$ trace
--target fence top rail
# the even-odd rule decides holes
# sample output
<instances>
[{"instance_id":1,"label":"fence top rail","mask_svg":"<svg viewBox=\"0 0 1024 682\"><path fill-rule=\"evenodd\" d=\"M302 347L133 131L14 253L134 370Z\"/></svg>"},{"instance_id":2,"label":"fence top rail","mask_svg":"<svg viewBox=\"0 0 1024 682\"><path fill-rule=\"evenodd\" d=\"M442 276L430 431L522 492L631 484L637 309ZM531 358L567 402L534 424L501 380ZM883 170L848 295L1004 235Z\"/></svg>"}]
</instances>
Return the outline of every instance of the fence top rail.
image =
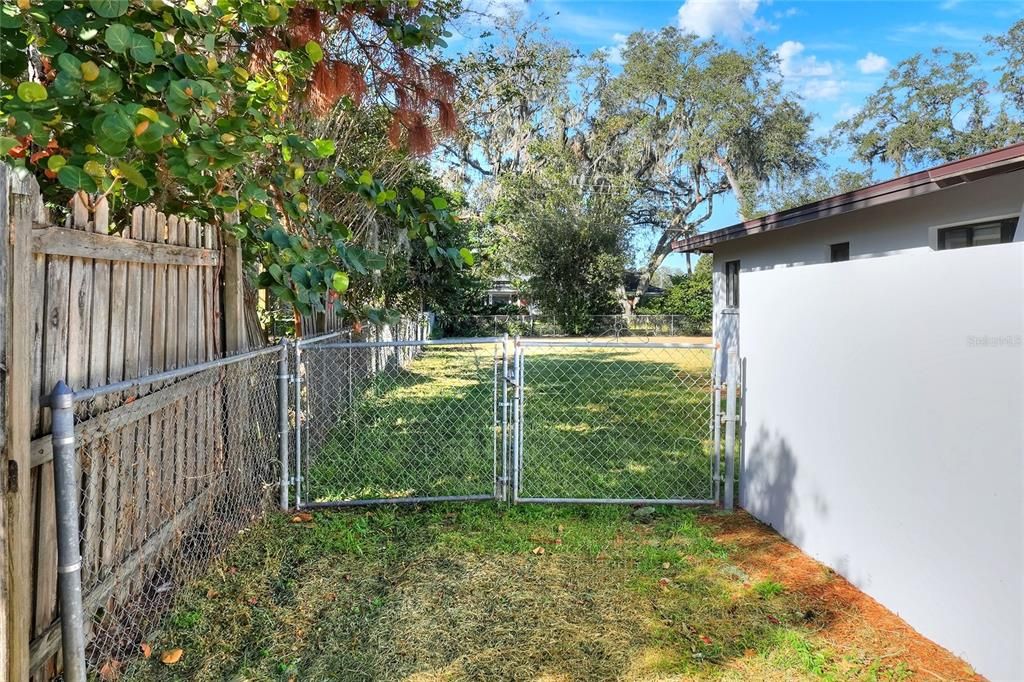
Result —
<instances>
[{"instance_id":1,"label":"fence top rail","mask_svg":"<svg viewBox=\"0 0 1024 682\"><path fill-rule=\"evenodd\" d=\"M471 337L469 338L455 338L412 340L383 341L369 342L347 342L319 344L316 349L341 349L364 348L395 347L442 346L485 345L501 344L505 337Z\"/></svg>"},{"instance_id":2,"label":"fence top rail","mask_svg":"<svg viewBox=\"0 0 1024 682\"><path fill-rule=\"evenodd\" d=\"M304 347L313 344L323 343L323 342L338 338L351 334L351 330L346 329L314 336L298 338L295 342L296 347Z\"/></svg>"},{"instance_id":3,"label":"fence top rail","mask_svg":"<svg viewBox=\"0 0 1024 682\"><path fill-rule=\"evenodd\" d=\"M611 340L596 339L592 341L586 340L533 339L521 338L516 341L517 345L525 347L531 346L552 347L606 348L644 348L667 349L693 349L714 350L718 347L712 343L681 343L659 342L626 342Z\"/></svg>"},{"instance_id":4,"label":"fence top rail","mask_svg":"<svg viewBox=\"0 0 1024 682\"><path fill-rule=\"evenodd\" d=\"M237 354L211 361L191 365L167 371L109 384L92 388L87 388L74 391L73 401L83 401L152 383L185 377L207 370L226 366L241 362L272 353L280 353L282 344L274 344L255 350Z\"/></svg>"}]
</instances>

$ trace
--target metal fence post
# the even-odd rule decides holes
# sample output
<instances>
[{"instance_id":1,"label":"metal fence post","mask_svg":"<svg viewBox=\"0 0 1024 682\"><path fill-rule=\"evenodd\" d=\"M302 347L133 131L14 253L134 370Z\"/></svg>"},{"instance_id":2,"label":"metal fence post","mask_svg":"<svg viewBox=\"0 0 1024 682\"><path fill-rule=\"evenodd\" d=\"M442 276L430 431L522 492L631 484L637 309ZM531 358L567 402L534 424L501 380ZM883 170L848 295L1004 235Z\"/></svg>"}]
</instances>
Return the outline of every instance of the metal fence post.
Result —
<instances>
[{"instance_id":1,"label":"metal fence post","mask_svg":"<svg viewBox=\"0 0 1024 682\"><path fill-rule=\"evenodd\" d=\"M294 482L296 509L302 508L301 486L302 472L301 456L303 420L303 416L301 400L302 380L301 346L296 341L295 348L295 363L293 380L294 386L294 399L296 419L294 443L295 441L295 470L293 478Z\"/></svg>"},{"instance_id":2,"label":"metal fence post","mask_svg":"<svg viewBox=\"0 0 1024 682\"><path fill-rule=\"evenodd\" d=\"M717 357L720 351L720 346L712 352L713 414L712 486L713 490L713 498L716 503L721 499L720 484L721 480L720 469L721 445L721 423L722 419L721 404L721 379Z\"/></svg>"},{"instance_id":3,"label":"metal fence post","mask_svg":"<svg viewBox=\"0 0 1024 682\"><path fill-rule=\"evenodd\" d=\"M58 579L64 671L63 678L69 682L86 682L85 639L82 600L79 513L79 465L76 456L72 391L63 381L59 381L50 396L50 405L52 412L52 442L57 523L58 557Z\"/></svg>"},{"instance_id":4,"label":"metal fence post","mask_svg":"<svg viewBox=\"0 0 1024 682\"><path fill-rule=\"evenodd\" d=\"M280 507L282 511L287 511L289 507L289 484L288 411L289 402L288 387L290 376L288 372L288 357L289 351L287 339L282 339L278 364L278 400L280 475Z\"/></svg>"},{"instance_id":5,"label":"metal fence post","mask_svg":"<svg viewBox=\"0 0 1024 682\"><path fill-rule=\"evenodd\" d=\"M501 399L502 407L502 445L501 500L510 501L509 490L509 397L508 391L509 383L509 360L508 356L509 338L507 333L503 335L502 346L502 395Z\"/></svg>"},{"instance_id":6,"label":"metal fence post","mask_svg":"<svg viewBox=\"0 0 1024 682\"><path fill-rule=\"evenodd\" d=\"M724 508L728 511L734 510L735 458L737 411L738 351L734 342L729 347L727 352L726 381L726 404L725 463L724 498Z\"/></svg>"}]
</instances>

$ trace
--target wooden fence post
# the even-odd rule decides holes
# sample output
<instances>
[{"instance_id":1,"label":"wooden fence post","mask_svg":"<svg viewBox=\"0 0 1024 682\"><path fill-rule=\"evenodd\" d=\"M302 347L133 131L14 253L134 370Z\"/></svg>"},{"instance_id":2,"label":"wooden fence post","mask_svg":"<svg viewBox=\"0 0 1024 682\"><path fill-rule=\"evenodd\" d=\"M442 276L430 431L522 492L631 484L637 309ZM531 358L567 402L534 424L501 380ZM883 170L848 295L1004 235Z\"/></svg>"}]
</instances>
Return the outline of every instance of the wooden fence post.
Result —
<instances>
[{"instance_id":1,"label":"wooden fence post","mask_svg":"<svg viewBox=\"0 0 1024 682\"><path fill-rule=\"evenodd\" d=\"M7 460L1 473L6 500L6 560L7 604L6 625L7 679L14 681L27 680L29 676L29 651L32 614L31 587L32 527L30 473L30 432L32 328L34 313L31 303L32 241L32 226L40 199L38 185L30 174L19 175L8 168L0 168L0 172L7 176L6 182L0 175L0 189L5 195L6 209L0 212L7 238L2 241L7 261L5 288L5 354L3 359L6 370L4 391L6 420L5 447Z\"/></svg>"},{"instance_id":2,"label":"wooden fence post","mask_svg":"<svg viewBox=\"0 0 1024 682\"><path fill-rule=\"evenodd\" d=\"M223 287L225 343L225 350L230 353L247 349L244 303L244 296L242 262L242 254L238 239L229 230L223 230ZM238 223L237 213L231 213L226 217L225 224L230 225Z\"/></svg>"}]
</instances>

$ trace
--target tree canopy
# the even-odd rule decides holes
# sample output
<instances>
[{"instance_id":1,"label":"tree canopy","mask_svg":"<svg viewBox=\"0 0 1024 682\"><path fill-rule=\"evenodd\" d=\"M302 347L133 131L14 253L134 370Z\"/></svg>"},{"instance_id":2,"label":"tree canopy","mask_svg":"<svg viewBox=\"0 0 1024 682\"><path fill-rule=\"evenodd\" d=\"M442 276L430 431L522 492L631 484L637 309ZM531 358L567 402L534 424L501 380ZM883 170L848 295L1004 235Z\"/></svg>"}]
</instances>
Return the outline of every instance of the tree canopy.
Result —
<instances>
[{"instance_id":1,"label":"tree canopy","mask_svg":"<svg viewBox=\"0 0 1024 682\"><path fill-rule=\"evenodd\" d=\"M445 24L458 9L458 3L441 0L419 2L376 0L372 2L217 0L202 5L154 0L23 1L2 6L0 23L0 156L36 175L47 197L60 207L73 191L103 195L114 208L154 200L163 210L218 222L235 213L242 219L227 222L260 272L260 284L304 314L323 310L327 297L345 294L351 277L382 266L383 258L357 242L347 214L337 212L337 201L368 205L412 239L424 239L433 262L455 267L468 262L467 252L437 239L452 219L447 197L417 184L372 174L365 166L340 166L330 161L338 152L337 137L314 122L340 110L358 125L383 126L394 156L429 152L434 134L446 135L456 128L453 106L455 78L434 49L444 45Z\"/></svg>"}]
</instances>

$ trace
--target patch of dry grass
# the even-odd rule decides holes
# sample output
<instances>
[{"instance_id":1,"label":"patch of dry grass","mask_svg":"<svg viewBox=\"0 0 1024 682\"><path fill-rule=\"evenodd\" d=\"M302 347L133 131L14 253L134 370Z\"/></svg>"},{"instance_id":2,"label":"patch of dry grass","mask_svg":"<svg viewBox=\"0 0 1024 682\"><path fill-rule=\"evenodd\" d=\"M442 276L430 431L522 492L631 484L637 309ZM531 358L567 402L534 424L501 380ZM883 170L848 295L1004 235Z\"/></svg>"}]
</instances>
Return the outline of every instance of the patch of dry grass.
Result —
<instances>
[{"instance_id":1,"label":"patch of dry grass","mask_svg":"<svg viewBox=\"0 0 1024 682\"><path fill-rule=\"evenodd\" d=\"M783 589L768 584L774 578L744 569L742 547L717 541L705 519L719 517L686 509L660 508L652 515L621 507L504 507L483 504L315 513L312 523L292 523L284 516L243 534L222 563L201 580L183 589L177 607L147 639L156 655L124 665L126 679L138 680L384 680L405 681L508 680L909 679L917 662L889 651L838 643L829 637L832 619L820 602L778 577ZM186 653L175 667L158 663L159 651L180 647Z\"/></svg>"}]
</instances>

